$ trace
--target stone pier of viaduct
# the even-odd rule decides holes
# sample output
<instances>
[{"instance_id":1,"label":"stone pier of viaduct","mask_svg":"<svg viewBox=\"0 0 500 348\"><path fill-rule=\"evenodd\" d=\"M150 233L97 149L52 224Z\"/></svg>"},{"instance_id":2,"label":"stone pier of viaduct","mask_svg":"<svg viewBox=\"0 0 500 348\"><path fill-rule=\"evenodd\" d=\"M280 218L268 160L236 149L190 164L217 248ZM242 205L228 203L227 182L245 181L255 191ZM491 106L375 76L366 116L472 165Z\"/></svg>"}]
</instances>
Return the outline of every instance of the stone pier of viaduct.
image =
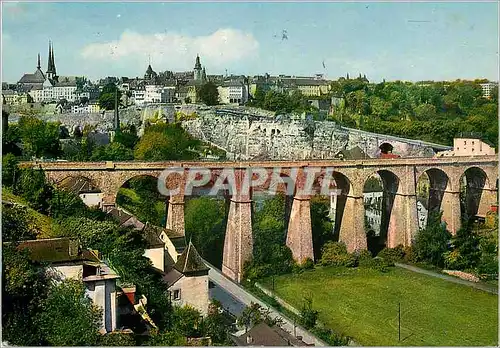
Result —
<instances>
[{"instance_id":1,"label":"stone pier of viaduct","mask_svg":"<svg viewBox=\"0 0 500 348\"><path fill-rule=\"evenodd\" d=\"M429 210L441 210L448 229L454 234L460 227L462 214L485 215L492 205L497 204L498 157L494 156L477 157L377 159L346 161L318 160L313 161L261 162L26 162L21 165L43 169L50 181L57 183L67 177L81 176L91 181L104 195L104 206L114 206L119 188L130 179L140 176L158 177L167 168L210 168L214 176L207 186L213 183L219 173L226 168L233 168L236 173L237 190L230 195L230 199L223 258L223 273L237 281L241 281L244 263L252 257L253 240L252 233L252 194L245 194L240 191L243 174L247 168L264 168L270 171L279 167L285 178L296 167L299 179L306 167L332 168L335 186L341 193L337 198L335 229L338 239L346 244L349 251L367 249L367 241L364 224L365 218L363 199L364 184L371 175L377 174L381 177L384 188L384 214L386 221L386 247L394 247L401 244L405 246L410 245L418 229L416 195L416 186L420 175L427 174L430 184ZM286 184L280 184L279 190L294 197L289 216L286 243L291 250L295 259L300 262L308 258L314 259L310 209L310 196L298 195L296 188L286 193ZM184 234L184 194L182 189L177 195L168 197L167 227ZM467 180L467 212L463 211L460 201L460 180ZM183 186L187 174L170 176L166 180L166 187ZM269 190L269 180L258 189ZM316 184L322 180L319 173Z\"/></svg>"}]
</instances>

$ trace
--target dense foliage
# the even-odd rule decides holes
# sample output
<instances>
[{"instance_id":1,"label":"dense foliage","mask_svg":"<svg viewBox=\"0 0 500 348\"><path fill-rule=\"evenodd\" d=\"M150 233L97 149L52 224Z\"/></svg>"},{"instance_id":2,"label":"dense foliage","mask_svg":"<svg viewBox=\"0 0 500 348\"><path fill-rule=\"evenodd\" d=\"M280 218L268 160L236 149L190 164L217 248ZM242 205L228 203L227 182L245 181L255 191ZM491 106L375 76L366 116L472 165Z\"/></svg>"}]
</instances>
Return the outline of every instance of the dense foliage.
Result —
<instances>
[{"instance_id":1,"label":"dense foliage","mask_svg":"<svg viewBox=\"0 0 500 348\"><path fill-rule=\"evenodd\" d=\"M157 187L158 183L158 179L148 176L140 176L129 180L119 191L117 197L117 204L138 218L141 222L145 223L148 222L157 226L164 226L165 222L166 204L167 198L160 195Z\"/></svg>"},{"instance_id":2,"label":"dense foliage","mask_svg":"<svg viewBox=\"0 0 500 348\"><path fill-rule=\"evenodd\" d=\"M203 103L209 106L217 105L219 101L219 96L217 86L212 82L207 82L201 86L199 91L198 93L199 97Z\"/></svg>"},{"instance_id":3,"label":"dense foliage","mask_svg":"<svg viewBox=\"0 0 500 348\"><path fill-rule=\"evenodd\" d=\"M265 92L262 88L258 87L253 98L249 103L250 106L262 108L267 110L274 111L278 114L289 113L296 113L300 114L304 112L310 114L317 115L318 110L310 105L308 98L304 96L301 92L297 90L290 93L282 93L272 90Z\"/></svg>"},{"instance_id":4,"label":"dense foliage","mask_svg":"<svg viewBox=\"0 0 500 348\"><path fill-rule=\"evenodd\" d=\"M85 286L81 281L68 279L58 284L54 284L49 288L47 297L42 302L42 311L39 318L38 323L48 344L55 346L81 346L94 345L97 343L99 327L102 321L102 313L100 308L93 304L91 299L85 293Z\"/></svg>"},{"instance_id":5,"label":"dense foliage","mask_svg":"<svg viewBox=\"0 0 500 348\"><path fill-rule=\"evenodd\" d=\"M221 269L226 225L225 201L209 197L200 197L198 198L192 198L187 201L185 205L185 224L186 238L192 241L200 255L210 263L215 266Z\"/></svg>"},{"instance_id":6,"label":"dense foliage","mask_svg":"<svg viewBox=\"0 0 500 348\"><path fill-rule=\"evenodd\" d=\"M98 102L101 109L106 110L111 110L115 109L115 104L117 103L119 107L122 93L114 83L110 83L105 85L102 90L99 96Z\"/></svg>"},{"instance_id":7,"label":"dense foliage","mask_svg":"<svg viewBox=\"0 0 500 348\"><path fill-rule=\"evenodd\" d=\"M427 227L418 232L414 242L414 252L418 261L425 261L439 267L444 267L444 253L449 250L451 235L447 229L445 224L441 222L441 214L429 212Z\"/></svg>"},{"instance_id":8,"label":"dense foliage","mask_svg":"<svg viewBox=\"0 0 500 348\"><path fill-rule=\"evenodd\" d=\"M86 207L78 196L58 189L46 182L42 171L22 168L20 178L12 186L17 187L17 193L23 197L32 194L35 198L45 193L46 204L40 205L40 199L31 200L30 205L38 211L47 213L57 220L59 228L52 231L52 237L70 237L79 239L82 248L98 250L120 277L122 284L135 284L139 296L144 295L147 299L147 312L159 330L148 339L146 344L171 344L186 345L186 335L197 337L209 336L215 344L228 344L226 333L231 324L219 303L213 303L204 323L200 321L200 313L192 308L173 308L162 275L153 268L150 260L143 256L146 243L140 231L119 227L117 222L103 213ZM82 283L77 281L49 282L45 275L44 266L31 261L28 253L17 250L14 245L3 247L3 299L2 308L4 337L10 344L25 345L134 345L143 339L135 335L107 335L101 337L98 333L101 318L101 314L86 295ZM2 209L2 216L5 240L16 241L36 237L24 207L16 205ZM139 191L148 191L150 183L139 180L132 185ZM27 185L30 180L34 185Z\"/></svg>"},{"instance_id":9,"label":"dense foliage","mask_svg":"<svg viewBox=\"0 0 500 348\"><path fill-rule=\"evenodd\" d=\"M146 128L145 133L135 147L134 155L135 159L149 161L175 160L188 159L194 159L198 157L198 153L194 151L194 148L200 145L200 142L191 137L179 124L157 124Z\"/></svg>"},{"instance_id":10,"label":"dense foliage","mask_svg":"<svg viewBox=\"0 0 500 348\"><path fill-rule=\"evenodd\" d=\"M254 243L253 250L253 258L245 267L245 277L251 280L253 280L274 274L281 274L291 272L293 268L294 262L291 251L285 244L286 239L285 218L285 197L282 195L278 195L265 201L261 209L256 211L254 215L253 232Z\"/></svg>"},{"instance_id":11,"label":"dense foliage","mask_svg":"<svg viewBox=\"0 0 500 348\"><path fill-rule=\"evenodd\" d=\"M388 134L451 145L454 137L461 132L480 132L487 140L496 145L498 141L498 108L497 91L493 91L491 99L483 98L480 83L485 81L465 81L459 80L452 82L427 82L415 83L398 81L375 84L370 84L366 78L348 79L342 78L332 83L332 94L340 101L334 109L332 119L348 126L383 134Z\"/></svg>"}]
</instances>

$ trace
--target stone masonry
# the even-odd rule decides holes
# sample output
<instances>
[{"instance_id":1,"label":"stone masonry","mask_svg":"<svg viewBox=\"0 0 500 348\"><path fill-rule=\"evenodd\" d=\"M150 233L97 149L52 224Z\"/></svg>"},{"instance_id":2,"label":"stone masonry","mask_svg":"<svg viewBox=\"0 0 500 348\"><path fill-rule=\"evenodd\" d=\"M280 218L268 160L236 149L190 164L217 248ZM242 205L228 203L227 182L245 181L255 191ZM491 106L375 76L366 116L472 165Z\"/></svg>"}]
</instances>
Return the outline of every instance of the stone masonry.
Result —
<instances>
[{"instance_id":1,"label":"stone masonry","mask_svg":"<svg viewBox=\"0 0 500 348\"><path fill-rule=\"evenodd\" d=\"M44 170L49 180L56 183L69 176L82 176L90 179L104 194L104 202L108 205L114 205L119 188L131 178L142 175L159 177L164 169L174 167L202 167L214 169L215 174L225 168L236 168L237 189L231 196L224 248L223 272L236 281L241 280L244 263L252 258L252 235L251 208L252 197L240 191L242 175L245 168L263 168L269 173L273 168L280 167L285 175L290 175L292 169L298 168L296 187L301 185L301 171L307 167L319 167L324 174L324 168L333 168L335 185L342 193L337 197L336 226L340 241L344 242L350 252L367 248L367 241L364 229L364 217L363 190L365 181L375 173L380 173L384 182L384 189L393 198L388 213L387 246L410 245L417 231L416 181L425 173L430 176L431 188L436 191L444 189L437 204L450 231L454 234L460 227L461 209L460 205L459 182L469 172L483 173L482 187L475 187L477 194L477 214L484 214L488 207L497 204L497 186L498 159L495 155L482 157L374 159L349 161L315 161L269 162L239 162L236 167L234 162L93 162L23 162L22 166L40 167ZM288 224L286 244L290 248L295 259L300 262L313 257L310 209L309 197L302 195L296 190L287 192L284 185L279 184L278 189L294 197ZM176 195L170 198L168 220L169 227L184 234L184 192L182 188ZM166 185L170 188L181 187L185 181L185 173L167 177ZM265 181L260 189L269 189L269 181Z\"/></svg>"}]
</instances>

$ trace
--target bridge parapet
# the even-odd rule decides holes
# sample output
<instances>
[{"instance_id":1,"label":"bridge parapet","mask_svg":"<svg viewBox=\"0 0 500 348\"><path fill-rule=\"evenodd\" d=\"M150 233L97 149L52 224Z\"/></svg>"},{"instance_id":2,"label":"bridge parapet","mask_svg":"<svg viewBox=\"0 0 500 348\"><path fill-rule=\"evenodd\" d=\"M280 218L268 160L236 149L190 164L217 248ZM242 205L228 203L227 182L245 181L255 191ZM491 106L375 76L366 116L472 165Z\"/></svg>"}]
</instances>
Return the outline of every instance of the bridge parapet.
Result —
<instances>
[{"instance_id":1,"label":"bridge parapet","mask_svg":"<svg viewBox=\"0 0 500 348\"><path fill-rule=\"evenodd\" d=\"M443 217L452 233L459 229L461 216L459 184L466 170L473 168L484 171L486 178L479 189L489 193L481 195L479 207L481 211L496 203L498 160L496 156L473 157L407 158L334 161L328 160L302 161L199 162L193 161L137 162L22 162L21 167L32 167L44 169L49 180L57 182L69 176L81 176L89 178L104 194L106 204L114 204L118 191L123 184L134 177L147 175L158 178L166 168L181 168L181 175L166 177L165 185L173 188L180 185L182 190L169 198L167 221L170 227L184 234L184 186L189 168L213 169L208 185L212 185L226 169L235 169L237 185L230 204L225 243L223 269L225 274L237 281L241 280L244 262L252 257L251 193L242 192L242 178L247 169L264 169L264 173L270 173L277 167L285 177L293 178L294 169L303 174L306 168L321 168L320 175L324 174L326 169L332 169L335 187L341 189L341 194L336 197L336 232L351 251L367 248L367 240L364 228L363 188L366 181L372 174L379 173L383 179L390 203L388 208L387 246L394 247L400 244L409 246L417 230L416 184L420 176L426 173L441 173L431 179L434 192L440 192L435 200L443 212ZM308 257L313 258L309 194L297 195L297 186L288 195L294 196L288 227L287 244L298 262ZM268 190L272 188L271 180L265 180L260 188ZM279 191L285 192L286 185L278 184ZM300 175L299 186L304 183L304 177ZM319 179L314 185L321 185Z\"/></svg>"}]
</instances>

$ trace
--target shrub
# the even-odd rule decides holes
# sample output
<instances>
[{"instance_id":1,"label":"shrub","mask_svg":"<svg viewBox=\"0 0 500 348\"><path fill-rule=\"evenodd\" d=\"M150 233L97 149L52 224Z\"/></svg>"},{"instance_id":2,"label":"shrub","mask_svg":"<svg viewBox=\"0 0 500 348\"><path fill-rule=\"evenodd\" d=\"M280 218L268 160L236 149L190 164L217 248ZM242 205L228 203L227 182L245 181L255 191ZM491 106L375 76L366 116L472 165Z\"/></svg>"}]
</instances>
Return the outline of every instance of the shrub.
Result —
<instances>
[{"instance_id":1,"label":"shrub","mask_svg":"<svg viewBox=\"0 0 500 348\"><path fill-rule=\"evenodd\" d=\"M261 264L259 265L252 261L245 264L244 269L244 278L252 282L269 276L273 274L273 269L272 265L266 264Z\"/></svg>"},{"instance_id":2,"label":"shrub","mask_svg":"<svg viewBox=\"0 0 500 348\"><path fill-rule=\"evenodd\" d=\"M414 250L412 246L406 246L404 249L404 254L403 261L409 263L413 263L417 262L416 257Z\"/></svg>"},{"instance_id":3,"label":"shrub","mask_svg":"<svg viewBox=\"0 0 500 348\"><path fill-rule=\"evenodd\" d=\"M402 245L398 245L397 247L393 248L386 248L382 249L378 255L376 255L384 259L388 262L392 264L399 261L403 260L405 254L404 249Z\"/></svg>"},{"instance_id":4,"label":"shrub","mask_svg":"<svg viewBox=\"0 0 500 348\"><path fill-rule=\"evenodd\" d=\"M301 268L304 269L313 269L314 267L314 263L312 259L310 258L306 258L300 265Z\"/></svg>"},{"instance_id":5,"label":"shrub","mask_svg":"<svg viewBox=\"0 0 500 348\"><path fill-rule=\"evenodd\" d=\"M387 262L386 260L379 257L377 257L373 259L373 264L372 268L384 273L387 272L388 272L388 267L393 266L395 265L392 263Z\"/></svg>"},{"instance_id":6,"label":"shrub","mask_svg":"<svg viewBox=\"0 0 500 348\"><path fill-rule=\"evenodd\" d=\"M443 254L445 268L453 270L459 270L463 269L464 264L462 255L461 255L459 250L456 249L452 251L448 251Z\"/></svg>"},{"instance_id":7,"label":"shrub","mask_svg":"<svg viewBox=\"0 0 500 348\"><path fill-rule=\"evenodd\" d=\"M479 264L477 268L477 272L480 276L481 279L489 280L490 279L498 279L498 261L497 254L491 254L482 254Z\"/></svg>"},{"instance_id":8,"label":"shrub","mask_svg":"<svg viewBox=\"0 0 500 348\"><path fill-rule=\"evenodd\" d=\"M300 322L306 329L310 329L314 327L316 324L319 312L313 309L312 306L312 298L309 297L304 299L304 304L301 310L300 315Z\"/></svg>"},{"instance_id":9,"label":"shrub","mask_svg":"<svg viewBox=\"0 0 500 348\"><path fill-rule=\"evenodd\" d=\"M337 334L330 329L326 328L321 328L317 327L312 329L312 332L321 339L327 343L332 346L348 346L350 339L348 336L345 336Z\"/></svg>"},{"instance_id":10,"label":"shrub","mask_svg":"<svg viewBox=\"0 0 500 348\"><path fill-rule=\"evenodd\" d=\"M428 262L436 266L441 267L444 265L444 259L443 254L448 250L450 242L451 236L450 232L446 229L445 225L441 222L441 214L429 214L428 226L417 233L415 240L414 249L417 261L421 261Z\"/></svg>"},{"instance_id":11,"label":"shrub","mask_svg":"<svg viewBox=\"0 0 500 348\"><path fill-rule=\"evenodd\" d=\"M366 268L372 268L375 264L374 260L371 254L368 250L363 250L357 254L357 264L359 267Z\"/></svg>"},{"instance_id":12,"label":"shrub","mask_svg":"<svg viewBox=\"0 0 500 348\"><path fill-rule=\"evenodd\" d=\"M348 253L346 247L344 243L334 242L327 242L324 246L322 250L322 255L320 263L325 266L337 266L354 267L356 263L356 259L354 255Z\"/></svg>"}]
</instances>

